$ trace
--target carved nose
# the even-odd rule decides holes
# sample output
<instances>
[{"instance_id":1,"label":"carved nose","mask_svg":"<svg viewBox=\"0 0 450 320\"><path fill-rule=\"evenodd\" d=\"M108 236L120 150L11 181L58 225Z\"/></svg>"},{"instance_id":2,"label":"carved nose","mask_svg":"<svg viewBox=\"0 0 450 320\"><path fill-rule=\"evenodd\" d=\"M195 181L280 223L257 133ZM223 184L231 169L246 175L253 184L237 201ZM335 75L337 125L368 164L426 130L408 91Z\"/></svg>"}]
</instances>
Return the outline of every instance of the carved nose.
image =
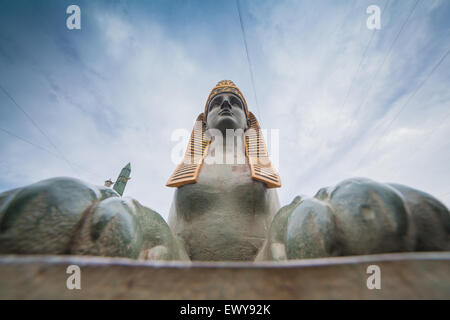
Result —
<instances>
[{"instance_id":1,"label":"carved nose","mask_svg":"<svg viewBox=\"0 0 450 320\"><path fill-rule=\"evenodd\" d=\"M231 109L231 105L228 100L224 100L222 103L221 108L224 109L222 108L227 108Z\"/></svg>"}]
</instances>

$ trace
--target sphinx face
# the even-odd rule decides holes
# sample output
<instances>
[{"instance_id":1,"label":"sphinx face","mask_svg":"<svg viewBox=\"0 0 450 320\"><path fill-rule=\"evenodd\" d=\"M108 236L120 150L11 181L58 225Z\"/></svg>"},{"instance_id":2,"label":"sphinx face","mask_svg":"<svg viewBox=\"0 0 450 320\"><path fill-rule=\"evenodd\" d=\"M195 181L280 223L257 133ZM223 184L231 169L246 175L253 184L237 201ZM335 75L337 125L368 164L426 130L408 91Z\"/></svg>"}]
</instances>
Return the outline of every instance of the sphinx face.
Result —
<instances>
[{"instance_id":1,"label":"sphinx face","mask_svg":"<svg viewBox=\"0 0 450 320\"><path fill-rule=\"evenodd\" d=\"M246 130L248 127L248 121L242 100L236 95L232 93L222 93L215 96L208 105L206 119L207 129L217 129L223 132L227 129L241 129Z\"/></svg>"}]
</instances>

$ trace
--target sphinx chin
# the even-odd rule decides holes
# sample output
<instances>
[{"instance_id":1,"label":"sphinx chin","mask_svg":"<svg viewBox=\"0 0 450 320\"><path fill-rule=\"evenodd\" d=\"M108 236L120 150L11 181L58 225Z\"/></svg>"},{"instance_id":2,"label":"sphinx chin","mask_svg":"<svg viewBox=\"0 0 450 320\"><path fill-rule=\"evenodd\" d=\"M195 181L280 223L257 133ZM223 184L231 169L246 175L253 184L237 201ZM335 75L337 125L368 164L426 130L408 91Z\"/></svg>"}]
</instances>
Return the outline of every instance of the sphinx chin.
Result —
<instances>
[{"instance_id":1,"label":"sphinx chin","mask_svg":"<svg viewBox=\"0 0 450 320\"><path fill-rule=\"evenodd\" d=\"M225 130L226 129L236 129L239 127L237 122L232 115L226 115L228 114L224 115L221 115L219 119L217 121L215 125L216 128Z\"/></svg>"}]
</instances>

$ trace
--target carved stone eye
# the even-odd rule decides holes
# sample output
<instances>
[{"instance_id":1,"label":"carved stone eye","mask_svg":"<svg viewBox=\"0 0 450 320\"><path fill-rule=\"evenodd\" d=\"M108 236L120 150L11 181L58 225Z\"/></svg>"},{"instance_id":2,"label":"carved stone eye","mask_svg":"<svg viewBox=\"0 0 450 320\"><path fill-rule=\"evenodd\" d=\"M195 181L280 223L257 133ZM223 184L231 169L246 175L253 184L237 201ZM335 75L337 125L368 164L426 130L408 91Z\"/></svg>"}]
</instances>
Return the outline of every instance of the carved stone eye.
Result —
<instances>
[{"instance_id":1,"label":"carved stone eye","mask_svg":"<svg viewBox=\"0 0 450 320\"><path fill-rule=\"evenodd\" d=\"M233 97L230 100L230 101L233 106L238 106L236 107L242 108L242 106L240 102L237 98Z\"/></svg>"},{"instance_id":2,"label":"carved stone eye","mask_svg":"<svg viewBox=\"0 0 450 320\"><path fill-rule=\"evenodd\" d=\"M211 103L210 102L209 110L210 110L217 106L221 104L221 101L224 100L220 97L216 97L218 98L213 99Z\"/></svg>"}]
</instances>

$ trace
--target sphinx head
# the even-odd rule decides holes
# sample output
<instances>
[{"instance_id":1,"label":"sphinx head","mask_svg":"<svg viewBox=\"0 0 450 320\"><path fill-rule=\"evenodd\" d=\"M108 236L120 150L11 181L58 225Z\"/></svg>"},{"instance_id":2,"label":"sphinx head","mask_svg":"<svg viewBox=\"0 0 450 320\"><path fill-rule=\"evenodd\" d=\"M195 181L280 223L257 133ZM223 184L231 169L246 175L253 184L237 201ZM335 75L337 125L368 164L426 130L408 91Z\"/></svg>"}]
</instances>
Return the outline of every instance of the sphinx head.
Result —
<instances>
[{"instance_id":1,"label":"sphinx head","mask_svg":"<svg viewBox=\"0 0 450 320\"><path fill-rule=\"evenodd\" d=\"M272 166L268 156L263 136L257 120L253 113L249 112L246 101L242 93L236 85L231 80L222 80L212 90L207 99L204 110L197 118L189 142L183 161L178 166L170 178L166 185L170 187L178 187L192 183L196 183L204 159L207 154L210 143L212 139L207 134L208 129L220 130L223 136L227 134L226 129L242 130L245 131L245 139L244 144L246 157L250 166L252 178L265 183L268 188L276 188L282 186L278 175Z\"/></svg>"},{"instance_id":2,"label":"sphinx head","mask_svg":"<svg viewBox=\"0 0 450 320\"><path fill-rule=\"evenodd\" d=\"M225 133L226 129L242 129L245 131L249 126L249 120L244 105L244 103L240 97L233 93L229 92L224 92L216 95L211 98L205 110L206 122L207 129L217 129L224 133Z\"/></svg>"},{"instance_id":3,"label":"sphinx head","mask_svg":"<svg viewBox=\"0 0 450 320\"><path fill-rule=\"evenodd\" d=\"M226 129L243 129L244 131L249 128L250 125L248 107L244 97L242 93L236 85L231 80L222 80L213 89L207 99L204 110L204 119L207 129L217 129L225 133Z\"/></svg>"}]
</instances>

